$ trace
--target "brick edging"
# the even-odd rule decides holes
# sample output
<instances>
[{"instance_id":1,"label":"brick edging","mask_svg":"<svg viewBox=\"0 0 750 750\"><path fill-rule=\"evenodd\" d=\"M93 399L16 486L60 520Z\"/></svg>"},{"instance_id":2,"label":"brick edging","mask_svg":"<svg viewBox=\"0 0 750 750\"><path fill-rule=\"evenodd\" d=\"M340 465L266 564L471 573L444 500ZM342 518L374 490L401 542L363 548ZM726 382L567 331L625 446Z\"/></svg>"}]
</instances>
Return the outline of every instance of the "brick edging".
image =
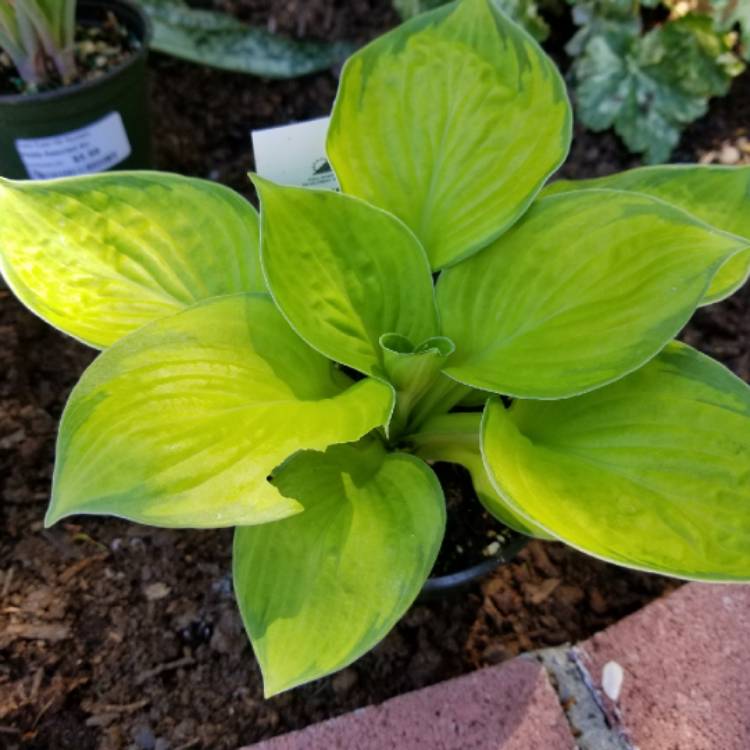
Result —
<instances>
[{"instance_id":1,"label":"brick edging","mask_svg":"<svg viewBox=\"0 0 750 750\"><path fill-rule=\"evenodd\" d=\"M252 750L332 750L339 748L373 750L572 750L750 750L750 585L688 584L577 646L540 651L371 706L252 746Z\"/></svg>"}]
</instances>

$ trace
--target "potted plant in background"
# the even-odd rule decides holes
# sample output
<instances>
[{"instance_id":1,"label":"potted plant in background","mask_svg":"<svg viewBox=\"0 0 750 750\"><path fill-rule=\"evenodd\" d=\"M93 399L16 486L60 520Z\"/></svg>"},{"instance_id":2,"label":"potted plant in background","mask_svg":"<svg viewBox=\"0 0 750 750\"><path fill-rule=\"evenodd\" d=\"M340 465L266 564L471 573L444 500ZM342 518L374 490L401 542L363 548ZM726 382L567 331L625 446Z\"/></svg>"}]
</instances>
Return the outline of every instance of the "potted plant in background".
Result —
<instances>
[{"instance_id":1,"label":"potted plant in background","mask_svg":"<svg viewBox=\"0 0 750 750\"><path fill-rule=\"evenodd\" d=\"M112 168L142 168L150 166L150 138L148 118L146 56L151 27L142 11L126 0L0 0L0 175L15 178L45 179L102 171Z\"/></svg>"}]
</instances>

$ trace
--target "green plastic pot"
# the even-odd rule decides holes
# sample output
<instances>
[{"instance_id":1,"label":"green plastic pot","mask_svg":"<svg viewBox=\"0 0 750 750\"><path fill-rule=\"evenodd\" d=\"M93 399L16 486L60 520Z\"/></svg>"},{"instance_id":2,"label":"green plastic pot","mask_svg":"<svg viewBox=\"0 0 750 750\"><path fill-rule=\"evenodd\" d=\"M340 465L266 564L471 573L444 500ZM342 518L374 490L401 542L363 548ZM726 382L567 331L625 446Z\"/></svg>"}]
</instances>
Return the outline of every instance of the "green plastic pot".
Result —
<instances>
[{"instance_id":1,"label":"green plastic pot","mask_svg":"<svg viewBox=\"0 0 750 750\"><path fill-rule=\"evenodd\" d=\"M109 11L142 42L140 49L119 66L98 79L39 94L0 96L0 175L16 179L43 179L116 169L141 169L151 167L151 151L147 81L147 56L151 33L150 23L141 10L126 0L79 0L77 18L80 24L99 25Z\"/></svg>"}]
</instances>

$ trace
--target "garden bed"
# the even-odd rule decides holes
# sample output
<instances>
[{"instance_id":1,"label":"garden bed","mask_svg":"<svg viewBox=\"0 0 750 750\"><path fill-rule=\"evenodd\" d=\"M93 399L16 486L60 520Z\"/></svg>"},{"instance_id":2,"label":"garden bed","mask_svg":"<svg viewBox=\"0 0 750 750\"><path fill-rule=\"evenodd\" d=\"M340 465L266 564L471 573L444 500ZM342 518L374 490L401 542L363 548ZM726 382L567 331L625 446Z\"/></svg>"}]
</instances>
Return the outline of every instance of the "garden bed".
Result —
<instances>
[{"instance_id":1,"label":"garden bed","mask_svg":"<svg viewBox=\"0 0 750 750\"><path fill-rule=\"evenodd\" d=\"M532 543L518 558L466 594L413 607L396 629L369 655L339 674L264 702L259 674L234 605L230 576L231 531L177 532L143 527L111 519L78 519L44 531L41 522L49 492L56 425L68 392L94 353L34 319L0 286L0 747L110 750L123 747L231 749L506 659L522 651L584 639L675 586L675 582L606 565L556 544ZM337 83L331 72L286 82L265 82L156 57L152 62L155 140L158 167L218 180L252 196L245 173L252 168L249 129L328 114ZM369 38L396 21L387 2L356 1L334 12L334 2L277 2L272 16L265 1L235 2L245 18L294 33L330 38ZM709 116L690 128L677 155L680 160L742 160L746 134L741 127L750 120L750 76L736 80L733 95L715 103ZM750 294L744 290L728 301L700 311L684 337L750 381ZM603 174L635 164L613 136L578 133L565 174L578 177Z\"/></svg>"}]
</instances>

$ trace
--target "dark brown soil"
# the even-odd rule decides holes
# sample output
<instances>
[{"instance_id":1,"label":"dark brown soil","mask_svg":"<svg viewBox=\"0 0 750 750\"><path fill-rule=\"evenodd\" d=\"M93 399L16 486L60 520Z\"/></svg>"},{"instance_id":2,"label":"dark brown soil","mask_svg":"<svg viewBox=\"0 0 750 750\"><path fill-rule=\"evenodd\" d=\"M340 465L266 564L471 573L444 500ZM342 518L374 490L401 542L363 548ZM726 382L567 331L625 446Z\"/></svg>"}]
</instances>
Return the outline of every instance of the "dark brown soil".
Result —
<instances>
[{"instance_id":1,"label":"dark brown soil","mask_svg":"<svg viewBox=\"0 0 750 750\"><path fill-rule=\"evenodd\" d=\"M229 577L231 532L178 532L147 528L112 519L83 519L44 531L41 523L49 491L56 424L68 393L93 353L34 319L0 286L0 749L93 750L132 748L227 750L514 656L521 651L585 638L675 586L671 581L602 564L557 544L532 543L515 561L459 597L414 606L389 637L370 654L342 673L265 702L262 698L259 673L236 612ZM269 82L207 70L155 56L153 95L158 167L217 179L250 194L244 173L252 166L249 129L327 113L337 85L333 72L287 82ZM386 0L351 2L246 0L238 3L247 18L296 33L370 37L395 20ZM746 289L731 300L699 312L685 337L750 379L749 293ZM750 79L746 75L735 84L737 95L715 104L710 115L690 130L678 157L691 160L737 137L748 117ZM600 175L633 164L614 137L578 134L565 175Z\"/></svg>"},{"instance_id":2,"label":"dark brown soil","mask_svg":"<svg viewBox=\"0 0 750 750\"><path fill-rule=\"evenodd\" d=\"M444 489L447 513L446 532L438 558L430 576L437 577L444 576L464 571L494 556L505 558L502 551L516 539L516 535L496 520L483 508L474 491L469 474L463 467L454 464L438 463L433 467Z\"/></svg>"},{"instance_id":3,"label":"dark brown soil","mask_svg":"<svg viewBox=\"0 0 750 750\"><path fill-rule=\"evenodd\" d=\"M350 40L361 43L368 41L381 32L399 23L399 17L388 0L319 0L312 2L305 0L189 0L189 4L196 7L205 7L229 13L244 21L293 38L314 39L325 41L343 41Z\"/></svg>"},{"instance_id":4,"label":"dark brown soil","mask_svg":"<svg viewBox=\"0 0 750 750\"><path fill-rule=\"evenodd\" d=\"M94 80L119 67L136 51L140 48L140 42L121 24L111 12L102 13L101 23L81 25L76 29L75 52L77 75L66 84L71 85ZM45 67L49 72L49 80L42 86L29 86L22 80L10 59L4 52L0 51L0 95L30 94L54 90L63 87L63 82L51 62Z\"/></svg>"}]
</instances>

